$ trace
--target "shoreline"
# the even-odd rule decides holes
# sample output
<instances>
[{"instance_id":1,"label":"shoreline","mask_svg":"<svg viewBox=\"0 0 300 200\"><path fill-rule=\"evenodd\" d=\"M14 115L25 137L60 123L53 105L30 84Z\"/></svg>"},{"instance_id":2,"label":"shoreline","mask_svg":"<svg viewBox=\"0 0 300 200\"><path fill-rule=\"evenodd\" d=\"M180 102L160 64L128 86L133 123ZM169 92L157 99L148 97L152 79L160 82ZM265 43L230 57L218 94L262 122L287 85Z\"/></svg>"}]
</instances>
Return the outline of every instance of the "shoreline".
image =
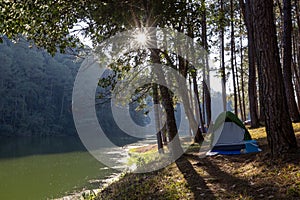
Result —
<instances>
[{"instance_id":1,"label":"shoreline","mask_svg":"<svg viewBox=\"0 0 300 200\"><path fill-rule=\"evenodd\" d=\"M135 170L133 168L129 168L129 166L126 166L129 159L131 158L132 154L138 154L138 155L146 153L157 149L157 144L150 139L151 140L147 140L141 141L124 146L122 148L126 153L127 157L126 159L122 159L125 167L123 171L116 172L109 176L103 179L92 179L87 182L99 182L101 186L97 188L90 189L86 189L84 188L80 191L76 191L71 192L65 196L53 199L56 200L76 200L81 199L79 200L90 199L90 196L94 198L103 191L110 187L111 185L116 184L124 177L131 174L136 174L132 172Z\"/></svg>"},{"instance_id":2,"label":"shoreline","mask_svg":"<svg viewBox=\"0 0 300 200\"><path fill-rule=\"evenodd\" d=\"M92 179L88 180L88 183L98 182L101 186L96 188L88 189L84 188L84 187L80 190L76 190L69 192L64 196L52 199L53 200L79 200L90 199L89 197L91 196L96 197L98 193L99 193L104 190L112 184L119 181L122 177L131 172L128 167L124 167L123 171L118 170L110 175L101 179ZM132 149L141 148L146 147L142 145L136 145L136 143L131 144L133 145L127 145L121 148L126 152L127 157L125 162L124 160L124 166L126 166L126 164L127 160L130 156L128 152ZM110 168L113 169L115 168Z\"/></svg>"},{"instance_id":3,"label":"shoreline","mask_svg":"<svg viewBox=\"0 0 300 200\"><path fill-rule=\"evenodd\" d=\"M88 181L90 183L97 182L101 183L101 186L97 188L90 189L82 188L81 191L77 191L75 190L72 192L71 192L65 196L57 198L52 199L55 200L83 200L89 197L90 196L95 196L103 190L108 187L115 182L119 181L124 175L124 174L129 173L125 171L118 173L116 172L103 179L92 179Z\"/></svg>"},{"instance_id":4,"label":"shoreline","mask_svg":"<svg viewBox=\"0 0 300 200\"><path fill-rule=\"evenodd\" d=\"M265 127L250 130L252 137L257 140L262 152L237 155L221 155L199 158L199 150L195 146L174 163L162 169L147 173L129 173L100 191L97 196L92 198L93 200L130 199L184 200L201 199L262 199L300 199L300 156L299 158L300 147L297 152L289 152L289 157L284 160L279 160L275 163L269 159L269 154ZM296 136L300 144L300 123L294 125ZM143 151L141 148L137 150Z\"/></svg>"}]
</instances>

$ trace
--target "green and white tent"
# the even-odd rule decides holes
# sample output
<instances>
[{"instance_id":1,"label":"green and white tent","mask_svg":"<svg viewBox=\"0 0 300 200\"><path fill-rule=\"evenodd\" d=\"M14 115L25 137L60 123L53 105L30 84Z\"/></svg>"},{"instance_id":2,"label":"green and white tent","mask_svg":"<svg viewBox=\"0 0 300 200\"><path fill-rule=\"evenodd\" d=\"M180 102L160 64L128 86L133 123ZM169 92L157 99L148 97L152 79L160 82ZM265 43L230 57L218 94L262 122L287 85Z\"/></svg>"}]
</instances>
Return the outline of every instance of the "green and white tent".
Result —
<instances>
[{"instance_id":1,"label":"green and white tent","mask_svg":"<svg viewBox=\"0 0 300 200\"><path fill-rule=\"evenodd\" d=\"M238 154L244 152L256 152L260 151L258 148L256 141L252 140L251 136L249 132L242 122L236 115L231 112L227 111L220 114L216 120L211 130L212 133L211 152L217 152L227 154Z\"/></svg>"}]
</instances>

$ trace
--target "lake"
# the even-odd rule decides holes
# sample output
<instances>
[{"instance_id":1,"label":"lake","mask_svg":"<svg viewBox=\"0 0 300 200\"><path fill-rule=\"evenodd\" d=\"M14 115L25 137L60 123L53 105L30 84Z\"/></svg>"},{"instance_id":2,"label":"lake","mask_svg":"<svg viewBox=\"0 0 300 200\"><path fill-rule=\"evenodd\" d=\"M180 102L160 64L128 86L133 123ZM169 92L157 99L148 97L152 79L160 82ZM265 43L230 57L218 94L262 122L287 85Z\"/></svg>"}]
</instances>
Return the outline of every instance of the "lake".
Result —
<instances>
[{"instance_id":1,"label":"lake","mask_svg":"<svg viewBox=\"0 0 300 200\"><path fill-rule=\"evenodd\" d=\"M78 138L70 136L71 137L10 137L12 138L0 137L0 199L24 200L26 199L30 200L51 199L61 197L76 191L81 191L83 188L90 189L101 187L101 180L117 172L107 168L88 153Z\"/></svg>"}]
</instances>

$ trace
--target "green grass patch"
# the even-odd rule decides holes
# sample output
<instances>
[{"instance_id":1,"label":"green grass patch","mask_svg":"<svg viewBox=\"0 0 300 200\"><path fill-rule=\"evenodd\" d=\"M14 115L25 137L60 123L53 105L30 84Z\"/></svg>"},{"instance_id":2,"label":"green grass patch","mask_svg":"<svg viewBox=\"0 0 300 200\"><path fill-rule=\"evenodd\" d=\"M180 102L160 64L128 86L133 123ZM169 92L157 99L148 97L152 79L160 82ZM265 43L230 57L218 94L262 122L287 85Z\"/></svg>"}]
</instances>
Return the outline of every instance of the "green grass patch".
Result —
<instances>
[{"instance_id":1,"label":"green grass patch","mask_svg":"<svg viewBox=\"0 0 300 200\"><path fill-rule=\"evenodd\" d=\"M255 139L261 139L266 138L266 134L265 127L259 127L261 128L252 129L248 129L252 138ZM293 123L293 128L296 135L300 134L300 123Z\"/></svg>"},{"instance_id":2,"label":"green grass patch","mask_svg":"<svg viewBox=\"0 0 300 200\"><path fill-rule=\"evenodd\" d=\"M265 128L263 127L256 129L250 129L249 131L253 139L257 139L261 148L266 150L264 152L232 156L224 155L220 155L212 157L199 158L199 150L200 146L196 144L189 146L182 159L179 160L180 165L174 163L160 170L142 174L128 173L123 178L118 181L113 183L97 195L94 199L153 199L170 200L217 199L245 199L249 200L256 199L300 199L300 158L297 153L291 154L288 160L280 160L275 163L271 162L269 158ZM148 165L153 165L153 162L157 162L158 151L156 146L151 147L140 147L128 150L131 157L131 163L137 163L141 166ZM293 125L298 141L300 145L300 122Z\"/></svg>"},{"instance_id":3,"label":"green grass patch","mask_svg":"<svg viewBox=\"0 0 300 200\"><path fill-rule=\"evenodd\" d=\"M139 146L139 148L134 148L130 149L128 153L130 157L129 157L128 161L128 165L133 166L134 164L137 168L142 167L149 164L151 162L153 162L160 159L161 157L161 156L158 152L157 148L152 148L145 151L141 151Z\"/></svg>"}]
</instances>

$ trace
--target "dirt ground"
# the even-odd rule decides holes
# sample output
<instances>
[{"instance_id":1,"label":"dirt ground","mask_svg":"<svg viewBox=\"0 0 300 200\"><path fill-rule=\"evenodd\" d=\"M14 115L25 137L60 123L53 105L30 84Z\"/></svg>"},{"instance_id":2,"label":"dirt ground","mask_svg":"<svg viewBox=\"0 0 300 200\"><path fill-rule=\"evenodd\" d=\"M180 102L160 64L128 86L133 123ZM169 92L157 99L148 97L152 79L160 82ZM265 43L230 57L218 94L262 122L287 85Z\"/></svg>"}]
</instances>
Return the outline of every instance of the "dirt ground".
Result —
<instances>
[{"instance_id":1,"label":"dirt ground","mask_svg":"<svg viewBox=\"0 0 300 200\"><path fill-rule=\"evenodd\" d=\"M137 174L131 173L127 174L121 179L103 190L96 199L179 199L260 199L300 199L300 150L288 155L286 159L282 159L274 161L271 160L268 151L266 137L256 139L260 147L263 151L259 153L246 154L242 155L218 155L210 157L199 158L199 149L194 147L174 163L167 167L158 171L144 174ZM298 145L300 145L300 134L297 134Z\"/></svg>"}]
</instances>

